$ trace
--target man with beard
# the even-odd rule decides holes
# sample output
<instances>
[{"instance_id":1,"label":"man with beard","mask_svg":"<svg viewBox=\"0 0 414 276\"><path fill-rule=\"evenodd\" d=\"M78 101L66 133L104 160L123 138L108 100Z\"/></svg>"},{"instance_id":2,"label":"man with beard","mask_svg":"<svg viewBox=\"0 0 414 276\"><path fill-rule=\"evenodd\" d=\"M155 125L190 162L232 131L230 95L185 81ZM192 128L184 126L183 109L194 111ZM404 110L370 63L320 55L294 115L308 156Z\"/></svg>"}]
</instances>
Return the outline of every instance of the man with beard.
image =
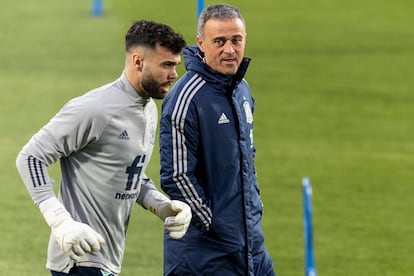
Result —
<instances>
[{"instance_id":1,"label":"man with beard","mask_svg":"<svg viewBox=\"0 0 414 276\"><path fill-rule=\"evenodd\" d=\"M191 219L191 210L187 204L176 200L171 201L161 193L147 176L145 171L152 154L158 119L157 108L152 98L163 99L177 76L176 67L181 61L181 51L185 44L184 38L167 25L145 20L141 20L133 23L126 35L126 63L121 76L113 82L100 87L70 101L41 129L30 140L23 148L17 157L16 164L23 181L33 200L39 207L52 232L49 243L46 267L51 270L52 275L115 275L120 274L128 223L132 208L135 202L159 216L164 222L165 231L174 239L179 239L185 234ZM53 181L48 175L47 167L60 160L61 172L61 183L58 197L55 196L52 185Z\"/></svg>"}]
</instances>

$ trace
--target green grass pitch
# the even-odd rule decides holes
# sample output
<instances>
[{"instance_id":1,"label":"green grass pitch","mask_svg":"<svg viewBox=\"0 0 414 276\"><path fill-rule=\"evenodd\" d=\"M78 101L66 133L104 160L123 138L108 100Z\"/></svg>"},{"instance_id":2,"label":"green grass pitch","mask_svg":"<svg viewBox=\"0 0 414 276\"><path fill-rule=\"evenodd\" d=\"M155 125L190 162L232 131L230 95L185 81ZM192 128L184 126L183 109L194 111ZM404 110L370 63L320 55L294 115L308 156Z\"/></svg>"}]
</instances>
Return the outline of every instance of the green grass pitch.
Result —
<instances>
[{"instance_id":1,"label":"green grass pitch","mask_svg":"<svg viewBox=\"0 0 414 276\"><path fill-rule=\"evenodd\" d=\"M309 176L313 186L313 213L316 268L319 275L385 275L392 276L411 275L414 270L414 202L414 129L412 121L414 117L414 31L414 1L400 0L276 1L272 0L242 1L228 0L240 8L247 22L248 41L246 55L253 59L246 77L251 86L256 100L255 121L256 165L265 208L263 222L267 246L274 259L278 276L304 275L304 261L301 181L303 176ZM188 43L194 43L196 14L196 1L104 1L104 15L98 18L90 17L90 1L29 1L0 1L0 176L0 274L10 276L49 275L44 266L49 229L28 194L16 171L15 160L18 151L35 132L52 117L67 100L118 77L124 65L123 39L126 31L133 19L146 18L170 24L185 36ZM123 275L162 275L162 225L158 218L136 206L132 215L123 265ZM159 164L157 148L148 174L158 182ZM56 182L60 182L58 165L49 169Z\"/></svg>"}]
</instances>

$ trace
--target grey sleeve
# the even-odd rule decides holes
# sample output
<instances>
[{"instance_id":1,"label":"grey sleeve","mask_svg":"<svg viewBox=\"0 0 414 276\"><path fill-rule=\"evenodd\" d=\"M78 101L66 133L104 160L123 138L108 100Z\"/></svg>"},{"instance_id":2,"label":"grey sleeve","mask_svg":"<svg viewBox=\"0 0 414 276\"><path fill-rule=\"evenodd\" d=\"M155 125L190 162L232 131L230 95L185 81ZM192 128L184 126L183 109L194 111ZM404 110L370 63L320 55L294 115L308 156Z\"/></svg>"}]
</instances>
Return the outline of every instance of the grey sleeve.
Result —
<instances>
[{"instance_id":1,"label":"grey sleeve","mask_svg":"<svg viewBox=\"0 0 414 276\"><path fill-rule=\"evenodd\" d=\"M67 156L83 147L91 141L98 138L100 134L99 129L106 122L101 118L97 119L94 115L94 111L87 107L80 101L73 101L66 104L54 118L34 135L18 154L16 161L16 165L19 173L34 202L38 204L42 201L54 195L53 186L52 188L53 180L48 176L47 167L59 160L62 157Z\"/></svg>"},{"instance_id":2,"label":"grey sleeve","mask_svg":"<svg viewBox=\"0 0 414 276\"><path fill-rule=\"evenodd\" d=\"M162 193L158 190L152 180L150 179L145 175L144 176L141 181L142 181L141 186L140 192L136 202L144 208L149 210L154 213L159 204L164 202L169 199Z\"/></svg>"},{"instance_id":3,"label":"grey sleeve","mask_svg":"<svg viewBox=\"0 0 414 276\"><path fill-rule=\"evenodd\" d=\"M17 157L16 161L16 165L19 173L29 193L35 204L39 205L43 201L55 195L52 187L53 181L49 176L45 164L33 156L20 152Z\"/></svg>"}]
</instances>

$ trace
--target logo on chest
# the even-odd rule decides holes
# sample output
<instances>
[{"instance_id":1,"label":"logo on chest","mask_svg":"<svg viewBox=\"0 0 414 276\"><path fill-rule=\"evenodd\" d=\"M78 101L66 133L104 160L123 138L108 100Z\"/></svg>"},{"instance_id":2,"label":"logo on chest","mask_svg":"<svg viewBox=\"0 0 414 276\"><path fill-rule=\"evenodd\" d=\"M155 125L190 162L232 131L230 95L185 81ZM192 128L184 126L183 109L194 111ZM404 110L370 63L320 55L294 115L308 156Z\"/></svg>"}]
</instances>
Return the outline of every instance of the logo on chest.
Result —
<instances>
[{"instance_id":1,"label":"logo on chest","mask_svg":"<svg viewBox=\"0 0 414 276\"><path fill-rule=\"evenodd\" d=\"M219 118L218 121L219 126L221 124L225 124L230 123L230 121L227 117L225 113L222 113Z\"/></svg>"},{"instance_id":2,"label":"logo on chest","mask_svg":"<svg viewBox=\"0 0 414 276\"><path fill-rule=\"evenodd\" d=\"M126 130L122 131L118 136L118 139L125 140L129 140L130 138L128 135L127 131Z\"/></svg>"}]
</instances>

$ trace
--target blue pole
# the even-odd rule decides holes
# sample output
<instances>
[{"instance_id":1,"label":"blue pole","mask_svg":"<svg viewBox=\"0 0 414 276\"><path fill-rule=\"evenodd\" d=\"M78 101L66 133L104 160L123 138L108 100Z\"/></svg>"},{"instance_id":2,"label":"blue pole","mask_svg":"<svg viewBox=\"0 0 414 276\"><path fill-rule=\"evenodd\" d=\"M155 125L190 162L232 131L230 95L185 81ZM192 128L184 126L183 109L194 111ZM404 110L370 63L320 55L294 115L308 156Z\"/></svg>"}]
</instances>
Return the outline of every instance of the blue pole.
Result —
<instances>
[{"instance_id":1,"label":"blue pole","mask_svg":"<svg viewBox=\"0 0 414 276\"><path fill-rule=\"evenodd\" d=\"M312 221L312 204L311 200L312 196L312 190L310 181L308 177L304 177L302 182L303 190L303 196L304 218L304 229L305 251L305 276L316 276L316 272L314 256L313 236Z\"/></svg>"},{"instance_id":2,"label":"blue pole","mask_svg":"<svg viewBox=\"0 0 414 276\"><path fill-rule=\"evenodd\" d=\"M204 8L204 0L197 0L197 21L198 23L198 19L201 13Z\"/></svg>"},{"instance_id":3,"label":"blue pole","mask_svg":"<svg viewBox=\"0 0 414 276\"><path fill-rule=\"evenodd\" d=\"M92 16L97 17L102 15L103 9L103 0L92 0L92 4L91 11Z\"/></svg>"}]
</instances>

